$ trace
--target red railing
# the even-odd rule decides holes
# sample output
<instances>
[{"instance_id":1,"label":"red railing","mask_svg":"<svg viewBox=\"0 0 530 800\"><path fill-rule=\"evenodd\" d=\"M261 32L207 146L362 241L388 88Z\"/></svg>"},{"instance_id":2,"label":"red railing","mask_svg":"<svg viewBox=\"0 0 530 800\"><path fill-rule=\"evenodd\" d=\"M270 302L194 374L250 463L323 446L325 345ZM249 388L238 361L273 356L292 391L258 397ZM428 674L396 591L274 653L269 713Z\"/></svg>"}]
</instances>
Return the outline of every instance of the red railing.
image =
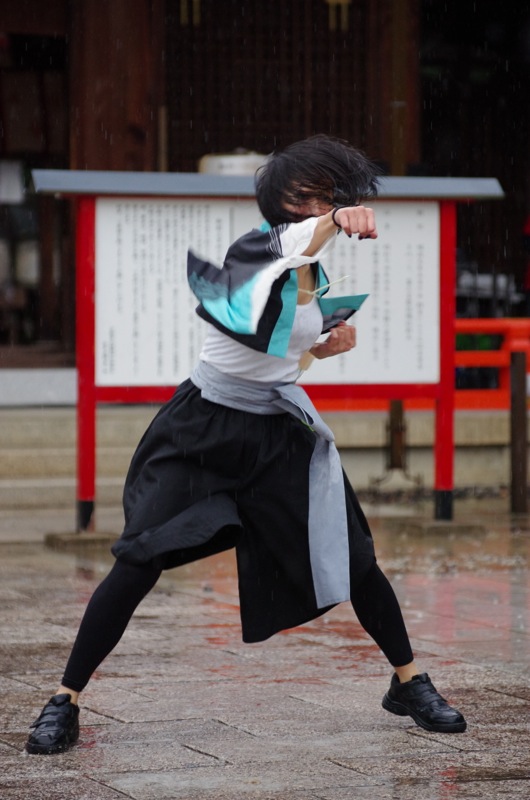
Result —
<instances>
[{"instance_id":1,"label":"red railing","mask_svg":"<svg viewBox=\"0 0 530 800\"><path fill-rule=\"evenodd\" d=\"M455 366L464 368L475 367L489 367L498 369L498 388L457 389L455 393L455 408L460 409L508 409L510 405L510 374L511 352L525 352L527 357L527 369L530 369L530 320L517 318L483 318L469 319L455 319L455 334L503 337L499 347L494 349L455 350Z\"/></svg>"},{"instance_id":2,"label":"red railing","mask_svg":"<svg viewBox=\"0 0 530 800\"><path fill-rule=\"evenodd\" d=\"M510 406L510 360L512 352L525 352L527 356L527 369L530 374L530 319L516 318L457 318L454 325L455 335L455 347L454 358L455 368L495 368L498 372L497 386L493 388L455 388L455 410L508 410ZM366 410L388 410L390 401L385 398L353 397L349 396L347 410L359 411ZM434 401L429 398L422 398L417 391L416 396L410 396L403 401L405 410L426 410L434 407ZM481 349L458 350L456 338L460 335L482 336ZM344 410L339 404L328 403L318 407L325 411ZM484 347L484 341L488 336L498 340L489 349ZM501 340L498 345L499 336Z\"/></svg>"}]
</instances>

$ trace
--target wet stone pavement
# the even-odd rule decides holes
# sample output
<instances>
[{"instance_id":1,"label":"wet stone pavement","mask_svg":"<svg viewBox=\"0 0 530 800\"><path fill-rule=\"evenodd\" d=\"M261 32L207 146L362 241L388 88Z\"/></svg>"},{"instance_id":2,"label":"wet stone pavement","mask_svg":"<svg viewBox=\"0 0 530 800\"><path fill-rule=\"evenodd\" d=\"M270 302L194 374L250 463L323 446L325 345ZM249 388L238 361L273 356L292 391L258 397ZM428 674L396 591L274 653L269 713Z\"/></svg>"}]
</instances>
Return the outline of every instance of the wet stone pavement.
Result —
<instances>
[{"instance_id":1,"label":"wet stone pavement","mask_svg":"<svg viewBox=\"0 0 530 800\"><path fill-rule=\"evenodd\" d=\"M431 734L383 710L380 703L391 675L387 663L360 628L346 603L314 622L257 645L241 644L235 566L231 552L167 574L138 610L120 645L100 668L81 699L81 738L75 749L59 756L29 756L23 752L29 724L55 689L86 601L112 562L106 547L55 551L44 545L44 533L71 531L71 512L46 510L37 517L27 512L0 512L0 683L3 699L0 715L0 799L103 800L184 798L190 800L448 800L452 798L530 798L530 523L528 517L510 518L500 500L456 503L455 525L422 528L417 520L433 514L430 507L368 509L382 567L391 579L402 604L420 668L427 670L442 693L468 717L468 731L457 735ZM119 533L120 511L102 508L98 517L98 528Z\"/></svg>"}]
</instances>

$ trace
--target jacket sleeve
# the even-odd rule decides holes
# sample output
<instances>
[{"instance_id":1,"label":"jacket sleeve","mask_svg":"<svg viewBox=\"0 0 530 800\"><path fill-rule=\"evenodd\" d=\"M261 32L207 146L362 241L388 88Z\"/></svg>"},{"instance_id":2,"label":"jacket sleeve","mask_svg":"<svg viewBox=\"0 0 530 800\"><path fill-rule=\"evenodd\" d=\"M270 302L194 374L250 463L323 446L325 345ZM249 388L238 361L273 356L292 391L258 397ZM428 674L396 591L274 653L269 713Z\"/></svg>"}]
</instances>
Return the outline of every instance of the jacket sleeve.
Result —
<instances>
[{"instance_id":1,"label":"jacket sleeve","mask_svg":"<svg viewBox=\"0 0 530 800\"><path fill-rule=\"evenodd\" d=\"M317 219L312 218L301 223L277 226L268 230L254 230L246 234L231 245L227 252L223 266L219 267L201 258L191 250L188 254L188 279L190 287L200 303L202 309L228 331L241 334L255 333L275 284L284 273L307 263L307 257L301 255L311 240Z\"/></svg>"}]
</instances>

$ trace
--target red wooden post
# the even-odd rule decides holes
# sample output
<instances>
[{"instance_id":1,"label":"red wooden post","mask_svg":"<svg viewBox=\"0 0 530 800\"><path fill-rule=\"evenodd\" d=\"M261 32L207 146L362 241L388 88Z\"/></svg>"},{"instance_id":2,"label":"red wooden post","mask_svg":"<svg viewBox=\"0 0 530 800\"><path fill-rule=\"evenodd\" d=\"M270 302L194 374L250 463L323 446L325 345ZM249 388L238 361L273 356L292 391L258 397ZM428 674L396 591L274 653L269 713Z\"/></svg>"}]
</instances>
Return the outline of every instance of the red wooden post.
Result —
<instances>
[{"instance_id":1,"label":"red wooden post","mask_svg":"<svg viewBox=\"0 0 530 800\"><path fill-rule=\"evenodd\" d=\"M76 289L76 329L77 383L78 390L77 405L77 531L90 530L94 529L96 425L95 350L95 197L80 197L77 202L76 260L77 264Z\"/></svg>"},{"instance_id":2,"label":"red wooden post","mask_svg":"<svg viewBox=\"0 0 530 800\"><path fill-rule=\"evenodd\" d=\"M451 520L453 516L454 463L454 428L455 360L454 356L455 344L455 329L454 325L455 313L456 252L456 203L452 201L440 201L440 375L439 392L436 400L435 423L435 480L434 485L435 507L435 519Z\"/></svg>"}]
</instances>

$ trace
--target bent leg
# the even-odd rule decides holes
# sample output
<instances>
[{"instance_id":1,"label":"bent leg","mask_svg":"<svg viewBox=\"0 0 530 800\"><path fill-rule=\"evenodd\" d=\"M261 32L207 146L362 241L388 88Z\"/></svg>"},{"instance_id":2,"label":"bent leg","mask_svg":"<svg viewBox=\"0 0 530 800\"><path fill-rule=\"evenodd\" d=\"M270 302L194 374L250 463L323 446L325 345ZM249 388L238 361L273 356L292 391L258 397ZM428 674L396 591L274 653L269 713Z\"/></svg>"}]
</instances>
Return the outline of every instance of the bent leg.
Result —
<instances>
[{"instance_id":1,"label":"bent leg","mask_svg":"<svg viewBox=\"0 0 530 800\"><path fill-rule=\"evenodd\" d=\"M374 640L394 668L402 667L413 663L413 655L409 639L398 600L390 583L378 565L375 563L366 575L362 583L351 592L351 602L354 610L363 628Z\"/></svg>"},{"instance_id":2,"label":"bent leg","mask_svg":"<svg viewBox=\"0 0 530 800\"><path fill-rule=\"evenodd\" d=\"M363 627L379 646L395 670L390 687L383 699L382 705L388 711L400 716L410 716L420 726L429 731L447 733L458 733L466 730L466 721L461 713L449 705L436 689L427 673L419 674L414 663L412 651L399 604L391 585L378 566L374 564L362 583L356 590L352 591L351 600L356 614Z\"/></svg>"}]
</instances>

